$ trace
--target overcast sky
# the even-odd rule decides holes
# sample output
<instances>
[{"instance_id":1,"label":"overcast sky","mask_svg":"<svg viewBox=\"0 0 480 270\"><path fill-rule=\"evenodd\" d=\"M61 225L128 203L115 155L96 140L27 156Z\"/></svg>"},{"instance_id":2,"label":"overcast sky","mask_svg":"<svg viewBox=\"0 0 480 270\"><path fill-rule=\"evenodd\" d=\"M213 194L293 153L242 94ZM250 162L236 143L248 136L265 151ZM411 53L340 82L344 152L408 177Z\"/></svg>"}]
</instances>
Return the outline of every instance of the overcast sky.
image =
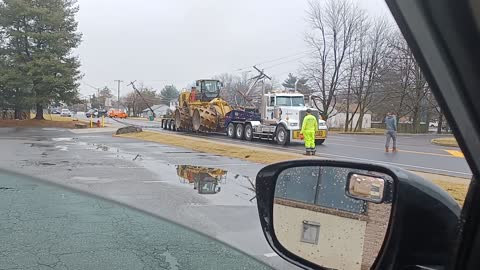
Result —
<instances>
[{"instance_id":1,"label":"overcast sky","mask_svg":"<svg viewBox=\"0 0 480 270\"><path fill-rule=\"evenodd\" d=\"M174 84L180 90L197 79L208 78L221 73L239 73L248 69L251 65L269 62L259 66L264 67L266 73L273 76L279 81L283 81L289 72L296 72L307 48L303 39L304 34L308 27L305 18L309 0L168 0L78 0L80 10L77 16L80 31L83 35L83 42L77 50L82 65L81 70L84 75L80 89L81 95L87 95L97 92L86 84L96 87L108 86L116 90L115 79L123 80L121 87L121 95L132 90L126 85L133 79L159 90L166 84ZM391 16L383 0L358 0L360 5L373 16Z\"/></svg>"}]
</instances>

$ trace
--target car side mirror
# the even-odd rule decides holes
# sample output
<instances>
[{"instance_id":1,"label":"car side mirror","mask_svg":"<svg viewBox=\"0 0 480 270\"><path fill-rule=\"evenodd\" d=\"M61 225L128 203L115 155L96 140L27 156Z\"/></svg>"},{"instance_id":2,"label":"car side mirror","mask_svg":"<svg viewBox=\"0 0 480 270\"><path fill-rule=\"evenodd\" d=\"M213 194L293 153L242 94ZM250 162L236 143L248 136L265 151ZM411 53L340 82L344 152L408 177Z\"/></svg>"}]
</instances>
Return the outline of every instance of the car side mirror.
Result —
<instances>
[{"instance_id":1,"label":"car side mirror","mask_svg":"<svg viewBox=\"0 0 480 270\"><path fill-rule=\"evenodd\" d=\"M440 266L448 266L448 255L454 245L460 211L460 207L447 193L431 183L403 169L368 164L323 160L302 160L279 163L267 166L258 173L256 181L256 191L258 208L263 231L270 245L281 257L298 266L310 269L387 269L394 265L405 267L417 265Z\"/></svg>"}]
</instances>

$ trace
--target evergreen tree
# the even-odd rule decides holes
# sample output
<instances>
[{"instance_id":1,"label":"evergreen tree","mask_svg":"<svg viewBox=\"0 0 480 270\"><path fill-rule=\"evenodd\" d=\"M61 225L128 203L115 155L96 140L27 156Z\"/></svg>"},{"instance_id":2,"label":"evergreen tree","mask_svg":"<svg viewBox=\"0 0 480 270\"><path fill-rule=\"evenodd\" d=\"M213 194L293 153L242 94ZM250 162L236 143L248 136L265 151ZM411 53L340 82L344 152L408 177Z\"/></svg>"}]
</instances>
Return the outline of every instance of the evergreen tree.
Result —
<instances>
[{"instance_id":1,"label":"evergreen tree","mask_svg":"<svg viewBox=\"0 0 480 270\"><path fill-rule=\"evenodd\" d=\"M10 75L0 77L0 85L4 86L4 90L16 93L14 97L17 106L27 104L18 104L19 98L29 105L36 105L36 119L43 119L43 109L53 102L60 102L71 103L77 99L80 74L79 68L80 64L78 58L72 55L72 50L78 46L81 40L81 36L77 31L77 23L74 16L78 9L74 0L5 0L0 2L0 31L3 35L4 41L2 52L7 63L3 65L5 68L4 72Z\"/></svg>"}]
</instances>

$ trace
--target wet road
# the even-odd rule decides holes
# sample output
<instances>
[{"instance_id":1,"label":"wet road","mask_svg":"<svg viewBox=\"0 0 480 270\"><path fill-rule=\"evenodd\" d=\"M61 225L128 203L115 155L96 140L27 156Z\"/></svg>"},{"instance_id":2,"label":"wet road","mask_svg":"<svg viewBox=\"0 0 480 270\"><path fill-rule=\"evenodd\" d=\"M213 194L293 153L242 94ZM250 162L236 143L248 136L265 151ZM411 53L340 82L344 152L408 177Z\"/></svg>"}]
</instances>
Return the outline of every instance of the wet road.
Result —
<instances>
[{"instance_id":1,"label":"wet road","mask_svg":"<svg viewBox=\"0 0 480 270\"><path fill-rule=\"evenodd\" d=\"M336 159L394 165L410 170L448 175L467 178L471 178L471 171L460 149L455 147L444 147L431 144L431 140L440 136L437 135L399 135L397 141L399 152L395 153L384 153L385 136L375 135L356 135L330 134L324 144L317 147L317 155L331 159ZM250 145L254 144L259 147L274 148L297 153L303 153L304 149L302 143L293 143L287 147L283 147L267 142L248 142L235 140L219 135L193 135L229 142L242 143ZM159 122L153 122L138 120L127 119L120 122L124 123L133 124L161 132L172 132L162 130Z\"/></svg>"},{"instance_id":2,"label":"wet road","mask_svg":"<svg viewBox=\"0 0 480 270\"><path fill-rule=\"evenodd\" d=\"M261 165L159 144L121 138L115 138L101 130L77 130L73 133L67 130L45 128L41 129L29 129L1 128L0 133L0 148L4 154L0 156L0 168L45 179L120 202L181 224L229 244L278 269L297 269L274 254L264 239L260 227L252 183ZM205 169L214 180L201 183L192 178L197 173L205 173ZM204 168L217 168L222 170L210 170ZM193 165L202 167L192 167L179 165Z\"/></svg>"}]
</instances>

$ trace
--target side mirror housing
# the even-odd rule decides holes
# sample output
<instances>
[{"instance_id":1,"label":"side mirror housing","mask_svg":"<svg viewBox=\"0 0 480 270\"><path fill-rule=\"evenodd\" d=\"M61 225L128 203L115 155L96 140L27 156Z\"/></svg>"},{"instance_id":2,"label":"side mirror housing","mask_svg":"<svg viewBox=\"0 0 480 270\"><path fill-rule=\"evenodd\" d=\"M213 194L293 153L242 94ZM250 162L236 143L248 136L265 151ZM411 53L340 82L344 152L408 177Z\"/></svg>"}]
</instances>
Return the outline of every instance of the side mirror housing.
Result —
<instances>
[{"instance_id":1,"label":"side mirror housing","mask_svg":"<svg viewBox=\"0 0 480 270\"><path fill-rule=\"evenodd\" d=\"M300 160L279 163L267 166L258 173L256 181L257 203L262 229L269 244L281 257L298 266L308 269L312 268L345 269L400 269L411 266L445 267L449 265L449 257L457 237L460 207L450 195L432 183L414 174L400 168L350 162L321 160Z\"/></svg>"}]
</instances>

